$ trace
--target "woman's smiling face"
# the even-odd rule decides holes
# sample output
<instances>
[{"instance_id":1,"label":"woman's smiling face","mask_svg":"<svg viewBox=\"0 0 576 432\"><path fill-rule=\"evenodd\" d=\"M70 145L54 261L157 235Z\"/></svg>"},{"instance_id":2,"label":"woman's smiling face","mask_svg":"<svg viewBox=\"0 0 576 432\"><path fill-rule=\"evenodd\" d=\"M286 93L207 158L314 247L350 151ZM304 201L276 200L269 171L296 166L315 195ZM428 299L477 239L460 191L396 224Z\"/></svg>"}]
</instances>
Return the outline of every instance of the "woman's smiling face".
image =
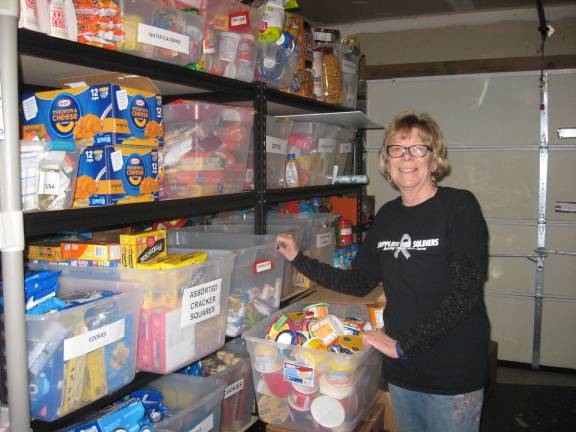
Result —
<instances>
[{"instance_id":1,"label":"woman's smiling face","mask_svg":"<svg viewBox=\"0 0 576 432\"><path fill-rule=\"evenodd\" d=\"M431 150L422 157L414 157L407 148L402 156L396 158L388 156L388 170L392 181L398 188L401 193L414 192L424 189L434 185L431 176L434 166ZM391 145L399 145L405 147L420 145L427 145L422 137L419 129L415 127L408 131L399 130L394 136Z\"/></svg>"}]
</instances>

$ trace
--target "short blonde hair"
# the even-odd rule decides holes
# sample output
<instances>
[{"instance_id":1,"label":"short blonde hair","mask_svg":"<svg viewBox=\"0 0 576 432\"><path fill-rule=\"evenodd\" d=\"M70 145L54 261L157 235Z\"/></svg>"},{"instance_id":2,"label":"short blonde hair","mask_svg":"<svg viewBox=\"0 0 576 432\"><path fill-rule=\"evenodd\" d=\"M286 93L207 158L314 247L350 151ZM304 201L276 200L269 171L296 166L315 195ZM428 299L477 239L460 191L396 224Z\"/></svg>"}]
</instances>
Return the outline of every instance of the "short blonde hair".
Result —
<instances>
[{"instance_id":1,"label":"short blonde hair","mask_svg":"<svg viewBox=\"0 0 576 432\"><path fill-rule=\"evenodd\" d=\"M434 163L434 167L431 173L431 180L435 184L442 180L450 171L450 164L447 158L447 152L444 141L443 135L437 122L425 113L418 113L411 111L407 111L398 114L390 123L386 129L383 144L379 151L379 167L382 174L394 185L389 174L388 165L389 157L386 151L386 147L392 144L393 137L399 132L405 132L409 133L413 128L417 128L424 143L432 148L432 158Z\"/></svg>"}]
</instances>

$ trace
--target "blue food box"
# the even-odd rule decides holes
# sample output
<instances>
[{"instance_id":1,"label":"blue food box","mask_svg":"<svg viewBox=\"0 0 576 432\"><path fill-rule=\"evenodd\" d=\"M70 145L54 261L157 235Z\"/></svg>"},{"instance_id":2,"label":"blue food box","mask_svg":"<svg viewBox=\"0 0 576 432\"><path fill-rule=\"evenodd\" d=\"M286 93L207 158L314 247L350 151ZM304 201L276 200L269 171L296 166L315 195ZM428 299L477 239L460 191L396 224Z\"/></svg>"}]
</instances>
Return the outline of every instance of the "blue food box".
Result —
<instances>
[{"instance_id":1,"label":"blue food box","mask_svg":"<svg viewBox=\"0 0 576 432\"><path fill-rule=\"evenodd\" d=\"M22 98L22 136L31 139L63 141L84 141L90 144L110 145L115 144L158 146L162 145L163 139L162 114L162 100L154 84L147 78L130 76L114 73L109 73L69 79L60 82L72 88L24 94Z\"/></svg>"},{"instance_id":2,"label":"blue food box","mask_svg":"<svg viewBox=\"0 0 576 432\"><path fill-rule=\"evenodd\" d=\"M159 197L158 172L158 149L152 147L119 145L107 146L88 146L80 156L73 207L87 207L103 205L157 201Z\"/></svg>"}]
</instances>

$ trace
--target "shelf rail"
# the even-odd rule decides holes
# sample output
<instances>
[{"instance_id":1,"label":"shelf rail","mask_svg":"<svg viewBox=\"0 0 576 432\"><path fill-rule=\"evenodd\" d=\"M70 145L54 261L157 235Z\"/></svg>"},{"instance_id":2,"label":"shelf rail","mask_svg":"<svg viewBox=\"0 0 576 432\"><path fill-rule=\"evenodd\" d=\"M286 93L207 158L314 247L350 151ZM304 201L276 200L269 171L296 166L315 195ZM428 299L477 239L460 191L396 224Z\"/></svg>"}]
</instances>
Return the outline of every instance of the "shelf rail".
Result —
<instances>
[{"instance_id":1,"label":"shelf rail","mask_svg":"<svg viewBox=\"0 0 576 432\"><path fill-rule=\"evenodd\" d=\"M19 0L0 0L0 123L0 209L0 240L4 304L4 325L7 378L7 395L10 419L10 428L13 432L30 430L30 418L27 367L26 332L23 259L24 241L23 217L21 204L19 140L18 80L17 27L19 8Z\"/></svg>"}]
</instances>

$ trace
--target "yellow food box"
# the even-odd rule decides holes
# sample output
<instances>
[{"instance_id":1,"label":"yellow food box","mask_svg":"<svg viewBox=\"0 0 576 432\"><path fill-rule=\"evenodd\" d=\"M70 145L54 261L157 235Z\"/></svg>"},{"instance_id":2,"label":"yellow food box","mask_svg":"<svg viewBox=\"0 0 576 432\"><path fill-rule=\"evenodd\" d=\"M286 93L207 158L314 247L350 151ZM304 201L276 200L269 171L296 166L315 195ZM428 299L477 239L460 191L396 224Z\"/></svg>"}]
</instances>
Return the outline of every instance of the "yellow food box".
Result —
<instances>
[{"instance_id":1,"label":"yellow food box","mask_svg":"<svg viewBox=\"0 0 576 432\"><path fill-rule=\"evenodd\" d=\"M56 262L61 260L61 249L60 244L56 245L46 245L40 244L36 245L32 244L27 247L27 254L26 256L28 260L39 260L52 261Z\"/></svg>"},{"instance_id":2,"label":"yellow food box","mask_svg":"<svg viewBox=\"0 0 576 432\"><path fill-rule=\"evenodd\" d=\"M153 260L143 264L141 267L148 269L159 269L163 270L183 267L192 264L199 264L207 261L208 257L208 254L204 252L195 252L187 254L177 254L164 256Z\"/></svg>"},{"instance_id":3,"label":"yellow food box","mask_svg":"<svg viewBox=\"0 0 576 432\"><path fill-rule=\"evenodd\" d=\"M105 242L63 242L60 246L61 259L66 260L70 259L104 261L118 261L120 258L120 244L112 244Z\"/></svg>"},{"instance_id":4,"label":"yellow food box","mask_svg":"<svg viewBox=\"0 0 576 432\"><path fill-rule=\"evenodd\" d=\"M120 235L121 258L121 266L127 268L142 268L147 262L157 258L166 256L166 230L155 230L134 234L124 234Z\"/></svg>"}]
</instances>

